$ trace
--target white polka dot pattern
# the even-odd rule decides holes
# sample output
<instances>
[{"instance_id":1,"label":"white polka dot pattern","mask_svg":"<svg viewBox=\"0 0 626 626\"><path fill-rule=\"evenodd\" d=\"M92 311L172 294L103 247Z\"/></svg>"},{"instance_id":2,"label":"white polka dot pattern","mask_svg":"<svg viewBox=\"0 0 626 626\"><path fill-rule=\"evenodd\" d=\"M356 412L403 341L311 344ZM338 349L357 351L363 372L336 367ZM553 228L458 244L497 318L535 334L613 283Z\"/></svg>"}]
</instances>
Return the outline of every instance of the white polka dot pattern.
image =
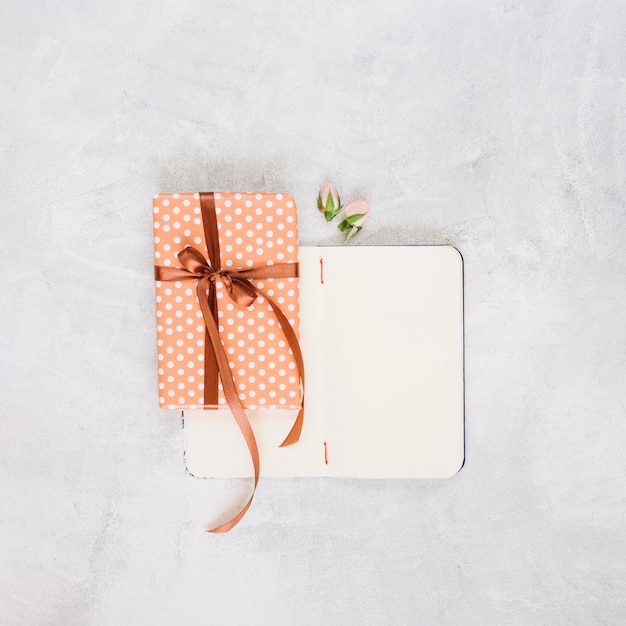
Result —
<instances>
[{"instance_id":1,"label":"white polka dot pattern","mask_svg":"<svg viewBox=\"0 0 626 626\"><path fill-rule=\"evenodd\" d=\"M293 355L266 298L260 296L251 307L241 307L230 299L222 282L217 281L219 331L230 365L236 387L245 408L299 408L300 390L295 372L296 366ZM196 294L196 281L156 281L159 384L160 407L174 409L193 409L205 407L203 391L205 329ZM295 203L290 195L281 194L216 193L215 198L222 268L241 268L287 262L297 262L297 224ZM179 268L177 253L190 244L207 256L202 223L199 194L182 193L157 195L153 202L155 264ZM297 278L284 279L258 279L255 284L277 302L298 335L299 315ZM226 406L221 383L218 402L220 406Z\"/></svg>"}]
</instances>

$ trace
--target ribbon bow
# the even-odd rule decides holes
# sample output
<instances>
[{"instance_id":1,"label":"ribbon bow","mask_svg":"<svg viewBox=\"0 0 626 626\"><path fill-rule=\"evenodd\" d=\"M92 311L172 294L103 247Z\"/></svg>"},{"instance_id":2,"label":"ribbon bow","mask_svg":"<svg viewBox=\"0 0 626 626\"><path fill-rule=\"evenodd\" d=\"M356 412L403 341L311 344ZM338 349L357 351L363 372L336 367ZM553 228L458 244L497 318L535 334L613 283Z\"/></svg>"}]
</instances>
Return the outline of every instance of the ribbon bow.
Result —
<instances>
[{"instance_id":1,"label":"ribbon bow","mask_svg":"<svg viewBox=\"0 0 626 626\"><path fill-rule=\"evenodd\" d=\"M196 287L197 297L202 311L206 329L205 352L204 405L217 405L218 377L221 381L225 399L244 437L253 462L254 472L254 487L251 496L240 512L229 521L209 531L215 533L226 533L241 520L251 505L258 484L260 472L259 452L254 434L235 386L227 357L219 335L216 284L219 280L223 283L230 298L236 303L244 307L250 306L259 296L263 296L271 307L290 347L298 368L303 402L304 398L304 364L297 337L290 323L277 304L262 290L250 281L256 279L298 277L298 263L281 263L258 267L227 269L221 269L218 232L213 193L201 193L200 197L205 235L209 259L205 258L197 249L189 246L179 252L178 259L182 267L178 268L155 266L155 279L162 281L197 281ZM304 403L292 427L280 447L291 445L299 440L304 418Z\"/></svg>"},{"instance_id":2,"label":"ribbon bow","mask_svg":"<svg viewBox=\"0 0 626 626\"><path fill-rule=\"evenodd\" d=\"M171 268L157 265L155 275L157 280L173 281L194 280L205 283L209 280L212 284L219 279L223 282L229 296L236 303L244 307L251 306L261 291L252 284L249 279L260 278L284 278L297 276L297 264L282 264L260 267L226 270L213 268L200 252L192 246L187 246L178 255L178 259L183 268Z\"/></svg>"}]
</instances>

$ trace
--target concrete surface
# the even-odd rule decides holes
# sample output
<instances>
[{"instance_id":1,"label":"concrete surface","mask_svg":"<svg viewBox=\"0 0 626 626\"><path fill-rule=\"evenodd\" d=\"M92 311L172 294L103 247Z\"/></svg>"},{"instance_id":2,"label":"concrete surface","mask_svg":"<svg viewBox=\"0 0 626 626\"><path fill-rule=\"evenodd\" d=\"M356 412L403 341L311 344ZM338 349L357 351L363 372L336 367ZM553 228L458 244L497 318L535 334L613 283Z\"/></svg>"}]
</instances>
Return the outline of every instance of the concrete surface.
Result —
<instances>
[{"instance_id":1,"label":"concrete surface","mask_svg":"<svg viewBox=\"0 0 626 626\"><path fill-rule=\"evenodd\" d=\"M620 2L478 1L222 2L5 2L0 6L0 199L0 381L0 622L12 625L311 624L624 624L626 612L625 385L626 6ZM366 196L373 207L372 220L354 244L451 243L462 249L466 265L467 462L462 472L447 482L316 480L263 480L253 508L240 527L227 536L208 536L201 529L214 518L216 499L244 498L249 482L194 481L183 470L180 418L157 408L150 197L159 190L287 190L297 196L302 243L332 243L338 239L315 211L314 196L324 179L335 180L346 199Z\"/></svg>"}]
</instances>

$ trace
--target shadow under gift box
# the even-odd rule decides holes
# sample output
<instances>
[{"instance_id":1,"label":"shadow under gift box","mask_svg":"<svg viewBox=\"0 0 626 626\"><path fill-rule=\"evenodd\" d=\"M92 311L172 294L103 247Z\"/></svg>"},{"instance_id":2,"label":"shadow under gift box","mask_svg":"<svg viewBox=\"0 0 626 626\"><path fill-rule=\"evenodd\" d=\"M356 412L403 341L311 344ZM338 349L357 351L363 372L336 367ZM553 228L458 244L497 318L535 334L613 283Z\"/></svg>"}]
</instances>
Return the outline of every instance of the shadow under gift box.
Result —
<instances>
[{"instance_id":1,"label":"shadow under gift box","mask_svg":"<svg viewBox=\"0 0 626 626\"><path fill-rule=\"evenodd\" d=\"M298 371L294 356L266 298L259 296L250 306L244 307L232 301L222 280L218 277L216 284L219 334L241 402L246 409L265 408L297 409L301 407ZM166 281L156 281L159 400L160 407L170 409L190 409L213 408L217 405L205 403L204 380L206 356L205 325L196 292L196 280ZM223 270L243 269L298 261L296 202L287 194L247 193L222 193L214 193L221 263ZM188 246L194 247L206 258L207 252L199 193L158 194L153 201L155 266L179 267L178 253ZM299 325L298 278L250 279L278 304L298 337ZM218 387L218 406L227 408L221 382Z\"/></svg>"}]
</instances>

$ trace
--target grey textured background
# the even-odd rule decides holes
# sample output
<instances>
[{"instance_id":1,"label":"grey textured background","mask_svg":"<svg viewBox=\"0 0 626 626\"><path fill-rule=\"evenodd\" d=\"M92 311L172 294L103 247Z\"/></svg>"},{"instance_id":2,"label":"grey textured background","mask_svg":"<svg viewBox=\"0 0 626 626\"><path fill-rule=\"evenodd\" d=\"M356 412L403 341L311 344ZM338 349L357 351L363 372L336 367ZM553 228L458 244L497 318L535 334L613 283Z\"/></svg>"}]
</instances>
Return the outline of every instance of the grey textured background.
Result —
<instances>
[{"instance_id":1,"label":"grey textured background","mask_svg":"<svg viewBox=\"0 0 626 626\"><path fill-rule=\"evenodd\" d=\"M0 623L13 625L128 624L623 624L626 616L625 385L626 10L622 2L460 1L242 2L5 2L0 5L1 224L0 301ZM346 198L366 196L374 213L358 244L451 243L461 248L466 262L466 379L467 463L450 481L264 480L245 523L225 537L201 532L215 514L211 498L238 499L249 487L248 481L201 482L186 475L182 459L180 418L157 407L150 198L158 191L225 190L290 191L298 201L302 244L338 241L314 209L316 189L327 178L336 182Z\"/></svg>"}]
</instances>

